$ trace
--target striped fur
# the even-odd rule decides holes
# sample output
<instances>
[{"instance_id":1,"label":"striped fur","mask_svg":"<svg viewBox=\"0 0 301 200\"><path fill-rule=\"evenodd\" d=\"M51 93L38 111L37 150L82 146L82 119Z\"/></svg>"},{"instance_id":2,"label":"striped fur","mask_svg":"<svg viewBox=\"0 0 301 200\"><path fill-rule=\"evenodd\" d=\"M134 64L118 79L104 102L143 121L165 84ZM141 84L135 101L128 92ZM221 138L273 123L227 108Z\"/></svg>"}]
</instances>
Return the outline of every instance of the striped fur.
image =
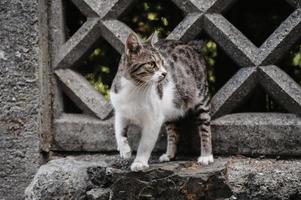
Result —
<instances>
[{"instance_id":1,"label":"striped fur","mask_svg":"<svg viewBox=\"0 0 301 200\"><path fill-rule=\"evenodd\" d=\"M131 167L132 171L138 171L148 168L148 160L157 139L160 128L165 122L168 140L166 153L160 157L160 161L168 161L174 158L176 154L177 144L179 136L178 129L174 121L177 120L190 110L194 111L197 117L196 123L199 128L199 132L201 143L201 155L198 160L199 163L207 165L213 161L211 142L210 117L210 100L209 96L205 62L203 58L200 54L201 43L197 42L186 43L178 41L165 40L155 43L154 34L148 42L142 43L138 37L134 34L130 34L127 41L124 55L122 57L117 74L113 82L111 93L111 101L117 117L115 121L116 138L119 151L121 156L125 158L130 156L130 152L122 152L124 148L128 151L128 147L124 131L128 124L133 123L142 127L142 135L136 158ZM125 125L124 121L128 121Z\"/></svg>"}]
</instances>

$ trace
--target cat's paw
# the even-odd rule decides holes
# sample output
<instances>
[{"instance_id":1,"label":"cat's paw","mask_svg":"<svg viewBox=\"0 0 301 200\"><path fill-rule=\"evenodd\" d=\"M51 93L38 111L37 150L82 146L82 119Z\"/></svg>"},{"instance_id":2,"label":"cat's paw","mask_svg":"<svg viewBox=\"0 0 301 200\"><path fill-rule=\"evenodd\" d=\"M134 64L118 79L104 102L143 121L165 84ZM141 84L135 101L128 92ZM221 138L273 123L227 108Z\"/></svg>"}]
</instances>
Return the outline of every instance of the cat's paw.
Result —
<instances>
[{"instance_id":1,"label":"cat's paw","mask_svg":"<svg viewBox=\"0 0 301 200\"><path fill-rule=\"evenodd\" d=\"M119 148L120 157L124 159L129 159L131 156L131 150L130 146L126 143L124 144L120 146L119 146L118 150Z\"/></svg>"},{"instance_id":2,"label":"cat's paw","mask_svg":"<svg viewBox=\"0 0 301 200\"><path fill-rule=\"evenodd\" d=\"M167 154L165 153L161 155L159 159L160 162L167 162L171 160L171 157Z\"/></svg>"},{"instance_id":3,"label":"cat's paw","mask_svg":"<svg viewBox=\"0 0 301 200\"><path fill-rule=\"evenodd\" d=\"M210 155L206 156L201 156L199 157L197 162L202 165L207 165L214 162L213 155Z\"/></svg>"},{"instance_id":4,"label":"cat's paw","mask_svg":"<svg viewBox=\"0 0 301 200\"><path fill-rule=\"evenodd\" d=\"M145 170L149 168L149 165L146 163L139 161L134 161L131 166L130 168L132 169L130 170L136 172Z\"/></svg>"}]
</instances>

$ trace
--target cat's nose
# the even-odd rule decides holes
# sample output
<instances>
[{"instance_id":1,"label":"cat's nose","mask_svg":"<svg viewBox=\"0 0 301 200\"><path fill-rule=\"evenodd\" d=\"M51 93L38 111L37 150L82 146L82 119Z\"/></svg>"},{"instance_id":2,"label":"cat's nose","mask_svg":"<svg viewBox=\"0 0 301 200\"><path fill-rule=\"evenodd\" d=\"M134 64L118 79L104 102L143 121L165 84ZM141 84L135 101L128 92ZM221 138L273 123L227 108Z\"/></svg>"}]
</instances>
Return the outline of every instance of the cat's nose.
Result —
<instances>
[{"instance_id":1,"label":"cat's nose","mask_svg":"<svg viewBox=\"0 0 301 200\"><path fill-rule=\"evenodd\" d=\"M161 75L165 78L167 74L167 72L162 72L162 74Z\"/></svg>"}]
</instances>

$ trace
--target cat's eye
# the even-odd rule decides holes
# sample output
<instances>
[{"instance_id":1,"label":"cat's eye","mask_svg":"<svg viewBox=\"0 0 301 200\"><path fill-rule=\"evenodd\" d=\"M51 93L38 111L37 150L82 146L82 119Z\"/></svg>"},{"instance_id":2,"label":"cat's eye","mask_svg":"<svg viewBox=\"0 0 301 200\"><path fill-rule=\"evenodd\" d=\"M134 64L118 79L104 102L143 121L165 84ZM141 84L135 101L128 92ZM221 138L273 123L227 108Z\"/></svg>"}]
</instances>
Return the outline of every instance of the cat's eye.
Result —
<instances>
[{"instance_id":1,"label":"cat's eye","mask_svg":"<svg viewBox=\"0 0 301 200\"><path fill-rule=\"evenodd\" d=\"M151 62L150 65L153 69L157 66L156 65L155 62Z\"/></svg>"},{"instance_id":2,"label":"cat's eye","mask_svg":"<svg viewBox=\"0 0 301 200\"><path fill-rule=\"evenodd\" d=\"M156 66L155 62L152 62L145 64L146 69L151 70L155 69L156 67Z\"/></svg>"}]
</instances>

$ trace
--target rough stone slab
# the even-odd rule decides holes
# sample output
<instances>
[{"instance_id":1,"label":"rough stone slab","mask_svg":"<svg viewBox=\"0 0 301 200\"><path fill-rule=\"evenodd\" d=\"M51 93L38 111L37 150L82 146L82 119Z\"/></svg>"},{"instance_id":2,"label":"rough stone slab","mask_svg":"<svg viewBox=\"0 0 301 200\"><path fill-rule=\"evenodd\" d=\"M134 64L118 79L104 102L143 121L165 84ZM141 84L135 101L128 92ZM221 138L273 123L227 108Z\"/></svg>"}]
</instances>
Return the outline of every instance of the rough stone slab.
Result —
<instances>
[{"instance_id":1,"label":"rough stone slab","mask_svg":"<svg viewBox=\"0 0 301 200\"><path fill-rule=\"evenodd\" d=\"M51 161L41 167L28 187L25 192L26 200L41 199L66 199L67 194L70 199L83 199L87 198L93 200L100 199L109 194L110 199L126 200L147 199L177 199L181 200L202 199L214 200L219 199L232 200L236 199L251 200L262 200L275 199L288 200L301 198L301 160L293 160L255 159L242 157L220 158L216 158L214 164L204 167L199 165L192 161L176 161L164 163L158 163L152 161L148 170L136 173L129 171L130 160L122 160L115 156L95 155L91 156L82 156L62 158Z\"/></svg>"},{"instance_id":2,"label":"rough stone slab","mask_svg":"<svg viewBox=\"0 0 301 200\"><path fill-rule=\"evenodd\" d=\"M53 64L56 69L59 68L65 68L73 66L80 62L81 59L85 56L87 52L92 46L101 36L100 22L99 19L95 18L88 18L87 20L80 28L64 45L60 47L58 51L55 53L54 62Z\"/></svg>"},{"instance_id":3,"label":"rough stone slab","mask_svg":"<svg viewBox=\"0 0 301 200\"><path fill-rule=\"evenodd\" d=\"M129 34L134 31L132 30L125 24L124 23L117 20L104 20L102 26L102 34L105 39L121 54L124 52L124 45Z\"/></svg>"},{"instance_id":4,"label":"rough stone slab","mask_svg":"<svg viewBox=\"0 0 301 200\"><path fill-rule=\"evenodd\" d=\"M95 157L86 156L79 159L73 157L69 157L50 161L46 164L41 166L39 169L30 185L29 185L25 191L25 199L30 200L49 199L55 199L60 200L67 199L86 199L86 191L91 185L88 178L87 169L88 167L99 166L106 166L109 164L104 160L110 158L107 156L99 156Z\"/></svg>"},{"instance_id":5,"label":"rough stone slab","mask_svg":"<svg viewBox=\"0 0 301 200\"><path fill-rule=\"evenodd\" d=\"M189 41L195 39L202 29L202 14L200 13L194 12L196 13L189 13L176 27L168 36L167 39L176 40Z\"/></svg>"},{"instance_id":6,"label":"rough stone slab","mask_svg":"<svg viewBox=\"0 0 301 200\"><path fill-rule=\"evenodd\" d=\"M261 84L270 95L280 104L286 109L292 113L301 114L301 89L300 85L293 80L283 71L279 68L275 66L267 66L263 67L259 67L259 79Z\"/></svg>"},{"instance_id":7,"label":"rough stone slab","mask_svg":"<svg viewBox=\"0 0 301 200\"><path fill-rule=\"evenodd\" d=\"M101 119L105 119L111 115L112 111L112 107L110 103L106 101L100 93L94 89L92 85L81 75L69 69L59 69L61 70L56 70L55 74L57 75L59 79L62 84L64 90L69 97L73 100L75 104L85 112L96 116Z\"/></svg>"},{"instance_id":8,"label":"rough stone slab","mask_svg":"<svg viewBox=\"0 0 301 200\"><path fill-rule=\"evenodd\" d=\"M229 162L227 170L227 179L230 186L234 194L231 199L254 200L277 200L275 199L284 200L297 200L301 199L301 163L300 159L296 160L283 160L265 159L261 160L253 159L241 158L237 158L239 159L234 159Z\"/></svg>"},{"instance_id":9,"label":"rough stone slab","mask_svg":"<svg viewBox=\"0 0 301 200\"><path fill-rule=\"evenodd\" d=\"M237 154L254 155L297 156L301 156L301 117L297 115L291 114L269 113L241 113L239 114L233 114L224 116L213 121L212 126L213 151L217 154L222 154L233 155Z\"/></svg>"},{"instance_id":10,"label":"rough stone slab","mask_svg":"<svg viewBox=\"0 0 301 200\"><path fill-rule=\"evenodd\" d=\"M109 194L103 191L109 191L110 195L110 199L123 199L128 200L146 198L152 197L156 199L187 199L191 198L198 199L206 197L210 199L223 198L230 197L232 193L225 181L226 167L227 159L217 159L214 164L206 167L201 167L194 162L188 161L178 161L161 164L157 163L151 164L151 168L144 172L134 173L129 171L129 166L130 162L126 160L121 160L115 156L110 156L96 155L93 156L68 157L51 161L40 168L32 182L28 187L25 192L26 199L30 200L37 199L64 199L67 195L71 199L84 199L88 197L95 200L95 196L101 197L100 193Z\"/></svg>"},{"instance_id":11,"label":"rough stone slab","mask_svg":"<svg viewBox=\"0 0 301 200\"><path fill-rule=\"evenodd\" d=\"M256 74L256 68L252 67L248 68L243 68L236 73L215 95L212 99L211 102L212 107L211 110L211 114L213 118L216 118L226 114L228 114L240 104L248 95L254 87L255 87L257 83Z\"/></svg>"},{"instance_id":12,"label":"rough stone slab","mask_svg":"<svg viewBox=\"0 0 301 200\"><path fill-rule=\"evenodd\" d=\"M267 114L261 113L247 113L245 114L233 114L222 117L212 121L213 150L216 155L233 155L237 154L252 155L292 155L301 156L301 119L297 115L291 114L279 114L271 113ZM101 121L87 116L77 115L64 115L54 122L54 141L57 146L52 150L67 151L80 151L109 152L116 151L113 124L113 118L106 121ZM181 137L179 147L179 154L188 153L195 155L199 155L199 151L198 134L193 131L194 137L186 133L189 129L190 125L186 124L181 133L183 137ZM131 127L129 131L129 139L131 148L136 151L140 136L140 130L136 127ZM165 151L166 145L166 137L164 131L162 131L155 148L154 152L160 152ZM184 142L188 142L193 139L189 147L180 143Z\"/></svg>"},{"instance_id":13,"label":"rough stone slab","mask_svg":"<svg viewBox=\"0 0 301 200\"><path fill-rule=\"evenodd\" d=\"M107 168L99 167L92 167L88 168L89 177L92 183L94 183L96 188L109 188L112 192L111 198L114 199L124 200L143 199L201 199L223 199L231 196L231 191L225 181L226 165L226 161L221 159L216 161L213 165L205 167L201 167L195 162L178 161L161 164L152 164L150 169L144 172L136 173L129 172L128 169L120 169L114 163L112 167ZM121 167L124 167L123 162Z\"/></svg>"},{"instance_id":14,"label":"rough stone slab","mask_svg":"<svg viewBox=\"0 0 301 200\"><path fill-rule=\"evenodd\" d=\"M114 118L111 118L105 121L102 121L89 116L72 114L64 114L61 118L54 120L54 139L55 147L51 150L68 151L106 151L104 152L116 151L116 144L114 132ZM139 143L140 135L140 128L133 126L131 126L128 133L130 146L131 146L133 150L136 150ZM165 150L166 137L164 133L161 133L154 151L161 151Z\"/></svg>"},{"instance_id":15,"label":"rough stone slab","mask_svg":"<svg viewBox=\"0 0 301 200\"><path fill-rule=\"evenodd\" d=\"M209 35L215 40L232 59L242 67L248 67L252 66L257 65L259 61L257 57L260 50L247 38L235 27L225 19L222 15L218 14L205 14L204 19L204 28Z\"/></svg>"},{"instance_id":16,"label":"rough stone slab","mask_svg":"<svg viewBox=\"0 0 301 200\"><path fill-rule=\"evenodd\" d=\"M112 191L110 189L96 188L98 189L93 189L89 190L86 194L87 194L87 199L90 200L106 200L110 199L111 194L112 196Z\"/></svg>"},{"instance_id":17,"label":"rough stone slab","mask_svg":"<svg viewBox=\"0 0 301 200\"><path fill-rule=\"evenodd\" d=\"M261 46L260 49L260 65L268 65L276 63L281 59L300 38L301 26L301 9L298 9L289 16L274 32Z\"/></svg>"},{"instance_id":18,"label":"rough stone slab","mask_svg":"<svg viewBox=\"0 0 301 200\"><path fill-rule=\"evenodd\" d=\"M54 120L54 140L57 150L64 151L112 151L116 150L113 124L112 120L108 121L102 121L95 118L89 116L77 115L72 115L64 114L61 118Z\"/></svg>"}]
</instances>

